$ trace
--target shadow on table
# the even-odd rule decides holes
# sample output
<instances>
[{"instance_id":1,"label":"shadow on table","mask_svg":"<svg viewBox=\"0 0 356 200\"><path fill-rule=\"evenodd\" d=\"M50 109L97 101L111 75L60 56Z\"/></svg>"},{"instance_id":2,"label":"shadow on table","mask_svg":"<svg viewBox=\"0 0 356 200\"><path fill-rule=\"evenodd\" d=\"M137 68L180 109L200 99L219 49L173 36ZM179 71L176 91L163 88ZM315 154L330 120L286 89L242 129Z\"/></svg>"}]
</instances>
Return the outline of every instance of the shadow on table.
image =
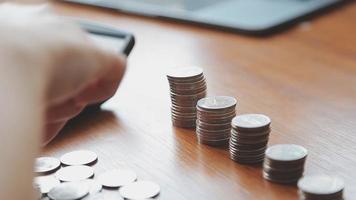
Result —
<instances>
[{"instance_id":1,"label":"shadow on table","mask_svg":"<svg viewBox=\"0 0 356 200\"><path fill-rule=\"evenodd\" d=\"M98 110L93 110L81 113L80 115L69 121L65 127L61 131L57 136L48 146L61 143L68 139L75 140L89 138L97 136L99 134L103 134L106 132L110 132L110 130L117 132L119 132L114 130L118 130L122 126L121 122L120 117L113 112L108 110L96 109Z\"/></svg>"}]
</instances>

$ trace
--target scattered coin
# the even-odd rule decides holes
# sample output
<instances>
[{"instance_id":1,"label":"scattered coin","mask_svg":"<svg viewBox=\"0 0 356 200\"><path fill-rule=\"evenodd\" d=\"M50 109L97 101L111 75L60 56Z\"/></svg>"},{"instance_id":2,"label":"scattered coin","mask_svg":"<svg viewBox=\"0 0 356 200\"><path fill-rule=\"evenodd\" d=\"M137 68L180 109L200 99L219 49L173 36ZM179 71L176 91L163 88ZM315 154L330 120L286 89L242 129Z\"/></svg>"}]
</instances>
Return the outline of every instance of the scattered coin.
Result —
<instances>
[{"instance_id":1,"label":"scattered coin","mask_svg":"<svg viewBox=\"0 0 356 200\"><path fill-rule=\"evenodd\" d=\"M83 184L79 182L69 182L67 183L62 183L59 185L51 189L48 194L48 197L50 197L50 199L57 200L74 200L79 199L84 197L89 194L89 189L87 184Z\"/></svg>"},{"instance_id":2,"label":"scattered coin","mask_svg":"<svg viewBox=\"0 0 356 200\"><path fill-rule=\"evenodd\" d=\"M106 172L103 174L99 175L98 180L104 187L115 188L121 187L125 185L127 185L135 181L136 181L137 177L136 173L134 171L125 169L126 170L122 169L123 170L113 170Z\"/></svg>"},{"instance_id":3,"label":"scattered coin","mask_svg":"<svg viewBox=\"0 0 356 200\"><path fill-rule=\"evenodd\" d=\"M35 187L34 190L34 195L36 199L41 199L42 198L42 194L39 188Z\"/></svg>"},{"instance_id":4,"label":"scattered coin","mask_svg":"<svg viewBox=\"0 0 356 200\"><path fill-rule=\"evenodd\" d=\"M223 96L214 96L210 97L206 97L201 99L197 102L197 123L196 131L197 137L199 143L205 144L213 146L218 146L227 145L229 141L230 137L231 127L231 121L236 115L235 107L237 102L235 98L231 97Z\"/></svg>"},{"instance_id":5,"label":"scattered coin","mask_svg":"<svg viewBox=\"0 0 356 200\"><path fill-rule=\"evenodd\" d=\"M207 92L207 88L205 80L202 69L198 67L185 67L183 68L177 68L170 71L167 75L170 87L170 93L172 105L171 110L172 118L172 122L174 126L185 128L191 128L196 126L196 118L197 120L196 111L196 105L198 100L206 96Z\"/></svg>"},{"instance_id":6,"label":"scattered coin","mask_svg":"<svg viewBox=\"0 0 356 200\"><path fill-rule=\"evenodd\" d=\"M326 175L314 175L312 176L306 176L302 178L298 181L299 194L301 198L301 199L308 200L330 199L335 200L342 200L343 198L344 182L340 178Z\"/></svg>"},{"instance_id":7,"label":"scattered coin","mask_svg":"<svg viewBox=\"0 0 356 200\"><path fill-rule=\"evenodd\" d=\"M51 175L49 176L43 176L35 177L34 182L35 187L39 188L40 192L43 194L47 194L51 189L60 184L60 181L53 176Z\"/></svg>"},{"instance_id":8,"label":"scattered coin","mask_svg":"<svg viewBox=\"0 0 356 200\"><path fill-rule=\"evenodd\" d=\"M124 200L123 197L121 197L120 193L115 190L116 191L112 191L106 190L105 191L98 193L97 193L93 195L89 195L85 196L82 200Z\"/></svg>"},{"instance_id":9,"label":"scattered coin","mask_svg":"<svg viewBox=\"0 0 356 200\"><path fill-rule=\"evenodd\" d=\"M40 158L36 158L35 162L34 171L37 173L50 173L56 171L60 166L60 162L57 158L49 157L38 157Z\"/></svg>"},{"instance_id":10,"label":"scattered coin","mask_svg":"<svg viewBox=\"0 0 356 200\"><path fill-rule=\"evenodd\" d=\"M90 179L87 179L81 182L84 184L87 184L89 189L89 195L94 195L101 192L103 187L102 188L102 183L101 185L98 181Z\"/></svg>"},{"instance_id":11,"label":"scattered coin","mask_svg":"<svg viewBox=\"0 0 356 200\"><path fill-rule=\"evenodd\" d=\"M60 180L66 182L80 181L83 180L90 178L94 176L94 172L93 168L88 166L83 166L79 165L77 166L70 166L62 168L56 172L55 176Z\"/></svg>"},{"instance_id":12,"label":"scattered coin","mask_svg":"<svg viewBox=\"0 0 356 200\"><path fill-rule=\"evenodd\" d=\"M155 196L159 193L160 187L155 183L147 181L141 181L136 184L132 184L136 182L137 176L134 171L126 169L109 171L99 176L98 180L88 179L94 177L94 172L93 168L87 165L91 164L97 161L97 155L93 152L84 150L80 150L67 153L62 156L60 160L55 158L47 157L43 157L37 158L35 169L36 172L41 173L45 173L59 169L61 163L68 166L60 169L53 175L39 176L34 179L34 188L39 197L36 199L47 200L73 200L77 199L90 200L123 200L119 192L113 192L109 190L102 192L103 186L110 188L121 188L127 185L131 185L131 186L123 190L123 193L134 198L130 199L149 199ZM134 193L132 193L135 189L139 190ZM61 180L65 183L60 183Z\"/></svg>"},{"instance_id":13,"label":"scattered coin","mask_svg":"<svg viewBox=\"0 0 356 200\"><path fill-rule=\"evenodd\" d=\"M121 195L122 196L127 199L145 199L157 196L159 194L160 190L160 186L153 182L149 181L138 181L133 183L132 183L125 186L121 187L119 191Z\"/></svg>"},{"instance_id":14,"label":"scattered coin","mask_svg":"<svg viewBox=\"0 0 356 200\"><path fill-rule=\"evenodd\" d=\"M269 117L261 114L243 114L245 115L240 115L233 118L231 124L232 128L231 133L231 138L229 144L230 158L235 161L244 164L253 164L262 163L264 159L265 150L266 150L269 137L270 129L270 125L271 121Z\"/></svg>"},{"instance_id":15,"label":"scattered coin","mask_svg":"<svg viewBox=\"0 0 356 200\"><path fill-rule=\"evenodd\" d=\"M97 161L98 157L97 154L91 151L85 150L76 150L78 151L74 151L64 154L60 159L61 163L65 165L71 166L78 165L88 165L92 164Z\"/></svg>"},{"instance_id":16,"label":"scattered coin","mask_svg":"<svg viewBox=\"0 0 356 200\"><path fill-rule=\"evenodd\" d=\"M307 150L303 147L298 145L292 144L280 144L269 147L266 151L266 155L264 160L263 169L263 177L267 180L278 183L282 183L289 184L295 183L302 177L304 170L304 166L307 155Z\"/></svg>"}]
</instances>

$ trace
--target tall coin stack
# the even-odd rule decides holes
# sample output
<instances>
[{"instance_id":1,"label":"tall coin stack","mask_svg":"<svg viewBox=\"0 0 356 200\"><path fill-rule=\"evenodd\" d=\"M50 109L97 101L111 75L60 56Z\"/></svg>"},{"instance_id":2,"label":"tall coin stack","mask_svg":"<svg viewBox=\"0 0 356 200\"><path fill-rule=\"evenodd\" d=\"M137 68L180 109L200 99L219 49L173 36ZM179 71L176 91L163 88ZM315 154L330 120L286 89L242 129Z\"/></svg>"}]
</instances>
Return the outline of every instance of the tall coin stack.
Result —
<instances>
[{"instance_id":1,"label":"tall coin stack","mask_svg":"<svg viewBox=\"0 0 356 200\"><path fill-rule=\"evenodd\" d=\"M220 146L227 145L230 138L231 124L231 120L237 115L235 110L237 102L236 98L225 96L214 96L204 98L198 101L197 106L197 126L196 130L198 142L204 144L215 146Z\"/></svg>"},{"instance_id":2,"label":"tall coin stack","mask_svg":"<svg viewBox=\"0 0 356 200\"><path fill-rule=\"evenodd\" d=\"M343 180L337 177L330 176L326 175L314 175L312 176L308 176L301 178L298 182L299 194L300 200L343 200L343 196L344 184Z\"/></svg>"},{"instance_id":3,"label":"tall coin stack","mask_svg":"<svg viewBox=\"0 0 356 200\"><path fill-rule=\"evenodd\" d=\"M262 163L264 159L266 149L269 137L270 129L270 125L271 121L269 117L261 114L245 114L234 117L231 124L232 125L231 136L229 145L230 157L233 160L239 163L246 164L253 164Z\"/></svg>"},{"instance_id":4,"label":"tall coin stack","mask_svg":"<svg viewBox=\"0 0 356 200\"><path fill-rule=\"evenodd\" d=\"M304 166L308 152L304 147L298 145L292 144L280 144L272 146L267 149L263 166L263 177L267 180L278 183L285 184L295 184L303 175L304 170Z\"/></svg>"},{"instance_id":5,"label":"tall coin stack","mask_svg":"<svg viewBox=\"0 0 356 200\"><path fill-rule=\"evenodd\" d=\"M171 108L172 122L174 126L185 128L192 128L196 126L196 118L197 120L196 111L196 105L198 100L206 96L207 92L207 86L203 72L202 68L196 67L186 67L182 68L177 68L170 71L167 75L170 87L170 92L172 105Z\"/></svg>"}]
</instances>

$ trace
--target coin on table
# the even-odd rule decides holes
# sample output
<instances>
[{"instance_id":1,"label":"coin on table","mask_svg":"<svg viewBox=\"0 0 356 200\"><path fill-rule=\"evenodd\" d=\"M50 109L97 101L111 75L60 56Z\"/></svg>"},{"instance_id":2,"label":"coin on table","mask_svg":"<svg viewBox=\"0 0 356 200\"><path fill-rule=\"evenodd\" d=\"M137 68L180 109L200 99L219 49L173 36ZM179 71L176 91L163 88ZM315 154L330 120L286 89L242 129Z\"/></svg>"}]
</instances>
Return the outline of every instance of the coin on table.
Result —
<instances>
[{"instance_id":1,"label":"coin on table","mask_svg":"<svg viewBox=\"0 0 356 200\"><path fill-rule=\"evenodd\" d=\"M78 165L88 165L92 164L97 161L98 157L97 154L91 151L87 150L76 150L78 151L74 151L64 154L60 159L60 160L62 164L71 166Z\"/></svg>"},{"instance_id":2,"label":"coin on table","mask_svg":"<svg viewBox=\"0 0 356 200\"><path fill-rule=\"evenodd\" d=\"M237 102L237 101L235 98L227 96L214 96L210 97L207 97L199 100L197 104L199 108L206 109L206 110L225 109L230 108L236 106Z\"/></svg>"},{"instance_id":3,"label":"coin on table","mask_svg":"<svg viewBox=\"0 0 356 200\"><path fill-rule=\"evenodd\" d=\"M307 154L307 150L303 147L298 145L292 144L281 144L275 145L267 148L263 166L263 177L268 180L273 182L280 183L297 183L298 179L302 177L304 170L304 165L306 160Z\"/></svg>"},{"instance_id":4,"label":"coin on table","mask_svg":"<svg viewBox=\"0 0 356 200\"><path fill-rule=\"evenodd\" d=\"M105 190L101 192L93 195L91 194L88 195L81 200L124 200L119 193L115 190Z\"/></svg>"},{"instance_id":5,"label":"coin on table","mask_svg":"<svg viewBox=\"0 0 356 200\"><path fill-rule=\"evenodd\" d=\"M66 182L79 181L84 180L90 178L94 176L94 172L93 168L88 166L83 166L79 165L77 166L70 166L62 168L56 172L55 176L60 180Z\"/></svg>"},{"instance_id":6,"label":"coin on table","mask_svg":"<svg viewBox=\"0 0 356 200\"><path fill-rule=\"evenodd\" d=\"M298 181L298 188L302 191L306 193L318 195L330 195L338 193L344 190L344 186L345 188L343 180L337 177L330 176L326 175L314 175L312 176L306 176L302 178Z\"/></svg>"},{"instance_id":7,"label":"coin on table","mask_svg":"<svg viewBox=\"0 0 356 200\"><path fill-rule=\"evenodd\" d=\"M279 161L295 161L303 159L307 156L308 153L306 149L303 147L299 145L291 144L278 144L280 145L276 145L269 147L266 151L266 157L269 159Z\"/></svg>"},{"instance_id":8,"label":"coin on table","mask_svg":"<svg viewBox=\"0 0 356 200\"><path fill-rule=\"evenodd\" d=\"M167 74L167 77L173 79L183 79L191 77L197 77L203 74L203 70L202 68L191 66L193 67L184 67L171 69Z\"/></svg>"},{"instance_id":9,"label":"coin on table","mask_svg":"<svg viewBox=\"0 0 356 200\"><path fill-rule=\"evenodd\" d=\"M53 172L59 168L60 166L60 162L57 158L51 157L38 157L40 158L36 158L35 162L34 171L37 173L49 173Z\"/></svg>"},{"instance_id":10,"label":"coin on table","mask_svg":"<svg viewBox=\"0 0 356 200\"><path fill-rule=\"evenodd\" d=\"M248 130L254 130L264 128L268 128L271 123L271 119L268 116L260 114L244 114L242 115L236 116L232 121L232 125L234 128Z\"/></svg>"},{"instance_id":11,"label":"coin on table","mask_svg":"<svg viewBox=\"0 0 356 200\"><path fill-rule=\"evenodd\" d=\"M83 184L79 182L71 182L67 183L62 183L49 191L48 196L50 199L57 200L74 200L79 199L84 197L89 194L89 189L87 184Z\"/></svg>"},{"instance_id":12,"label":"coin on table","mask_svg":"<svg viewBox=\"0 0 356 200\"><path fill-rule=\"evenodd\" d=\"M121 187L119 191L121 195L122 196L127 199L145 199L157 196L159 194L160 190L160 186L157 184L153 182L149 181L139 181L132 183L125 186Z\"/></svg>"},{"instance_id":13,"label":"coin on table","mask_svg":"<svg viewBox=\"0 0 356 200\"><path fill-rule=\"evenodd\" d=\"M60 181L58 179L51 175L52 176L42 176L36 177L34 178L34 182L35 186L39 188L39 189L42 194L46 194L53 188L60 184Z\"/></svg>"},{"instance_id":14,"label":"coin on table","mask_svg":"<svg viewBox=\"0 0 356 200\"><path fill-rule=\"evenodd\" d=\"M115 169L117 170L112 170L99 175L98 180L104 187L117 188L122 186L127 185L135 181L136 181L137 177L136 173L134 171L126 169L121 169L123 170Z\"/></svg>"},{"instance_id":15,"label":"coin on table","mask_svg":"<svg viewBox=\"0 0 356 200\"><path fill-rule=\"evenodd\" d=\"M186 78L179 80L181 81L176 81L179 79L169 78L168 77L169 84L171 91L174 91L175 89L184 90L193 90L197 88L201 88L202 87L207 86L206 81L206 80L203 74L201 74L194 78Z\"/></svg>"},{"instance_id":16,"label":"coin on table","mask_svg":"<svg viewBox=\"0 0 356 200\"><path fill-rule=\"evenodd\" d=\"M90 179L87 179L82 181L83 184L87 184L89 189L89 194L92 195L99 193L102 191L102 183L101 185L98 181Z\"/></svg>"},{"instance_id":17,"label":"coin on table","mask_svg":"<svg viewBox=\"0 0 356 200\"><path fill-rule=\"evenodd\" d=\"M36 187L34 189L34 195L36 199L41 199L42 198L42 194L40 190L40 188Z\"/></svg>"}]
</instances>

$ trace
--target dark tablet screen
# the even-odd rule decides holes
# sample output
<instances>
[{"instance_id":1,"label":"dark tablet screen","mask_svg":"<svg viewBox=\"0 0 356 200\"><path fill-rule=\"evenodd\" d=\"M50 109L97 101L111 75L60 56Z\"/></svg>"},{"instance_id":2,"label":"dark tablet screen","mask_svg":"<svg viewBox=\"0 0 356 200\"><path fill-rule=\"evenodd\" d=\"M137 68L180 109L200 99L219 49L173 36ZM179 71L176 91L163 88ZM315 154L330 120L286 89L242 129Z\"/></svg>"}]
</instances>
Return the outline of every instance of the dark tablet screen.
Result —
<instances>
[{"instance_id":1,"label":"dark tablet screen","mask_svg":"<svg viewBox=\"0 0 356 200\"><path fill-rule=\"evenodd\" d=\"M105 35L91 34L88 36L99 46L105 49L115 52L117 52L126 48L127 42L125 38L114 37Z\"/></svg>"}]
</instances>

